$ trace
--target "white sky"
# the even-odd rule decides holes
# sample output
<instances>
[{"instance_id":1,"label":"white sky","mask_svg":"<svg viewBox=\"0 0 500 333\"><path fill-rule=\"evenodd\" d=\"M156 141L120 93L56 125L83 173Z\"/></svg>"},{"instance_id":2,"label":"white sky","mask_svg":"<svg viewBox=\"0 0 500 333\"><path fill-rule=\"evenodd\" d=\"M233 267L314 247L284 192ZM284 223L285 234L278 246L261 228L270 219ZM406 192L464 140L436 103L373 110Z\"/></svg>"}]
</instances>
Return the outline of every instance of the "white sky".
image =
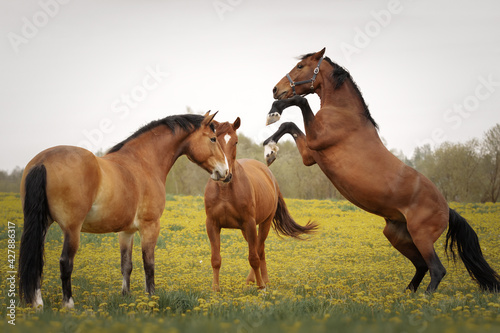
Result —
<instances>
[{"instance_id":1,"label":"white sky","mask_svg":"<svg viewBox=\"0 0 500 333\"><path fill-rule=\"evenodd\" d=\"M169 115L185 113L188 106L197 112L219 110L218 121L233 121L238 115L242 120L241 132L260 143L279 126L265 128L265 119L272 102L272 88L297 62L295 57L327 47L326 55L349 70L363 94L389 148L400 149L410 157L415 147L425 143L440 144L444 139L455 142L482 137L484 132L500 121L500 1L467 1L393 0L347 1L183 0L46 0L30 1L0 0L0 55L0 104L1 116L0 169L10 170L17 166L24 167L32 157L45 148L61 144L87 146L93 151L105 150L127 137L144 124ZM290 109L284 113L283 121L292 120L303 125L299 109ZM309 99L314 109L319 107L317 95L310 95ZM159 72L156 82L151 76L152 71Z\"/></svg>"}]
</instances>

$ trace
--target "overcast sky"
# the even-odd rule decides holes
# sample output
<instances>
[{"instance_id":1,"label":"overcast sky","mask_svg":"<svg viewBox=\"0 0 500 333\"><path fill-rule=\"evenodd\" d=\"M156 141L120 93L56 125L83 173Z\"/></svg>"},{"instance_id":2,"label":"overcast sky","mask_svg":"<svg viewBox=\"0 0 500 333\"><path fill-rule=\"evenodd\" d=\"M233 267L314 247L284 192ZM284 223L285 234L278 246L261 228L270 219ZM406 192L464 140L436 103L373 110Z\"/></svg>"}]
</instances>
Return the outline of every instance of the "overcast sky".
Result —
<instances>
[{"instance_id":1,"label":"overcast sky","mask_svg":"<svg viewBox=\"0 0 500 333\"><path fill-rule=\"evenodd\" d=\"M79 145L95 151L107 149L150 121L170 115L186 113L187 106L196 112L219 109L218 121L234 121L238 115L242 120L241 132L260 143L280 125L265 127L265 119L272 102L272 88L297 62L296 57L326 47L326 55L349 70L357 83L390 149L399 149L410 157L415 147L427 143L437 145L444 141L463 142L472 138L481 138L484 132L500 121L500 1L464 1L396 0L346 1L182 0L48 0L28 1L0 0L1 46L0 104L1 116L0 169L11 170L17 166L24 167L32 157L45 148L57 145ZM291 109L284 113L283 121L291 120L303 125L299 109ZM307 97L315 110L319 107L319 97L312 95Z\"/></svg>"}]
</instances>

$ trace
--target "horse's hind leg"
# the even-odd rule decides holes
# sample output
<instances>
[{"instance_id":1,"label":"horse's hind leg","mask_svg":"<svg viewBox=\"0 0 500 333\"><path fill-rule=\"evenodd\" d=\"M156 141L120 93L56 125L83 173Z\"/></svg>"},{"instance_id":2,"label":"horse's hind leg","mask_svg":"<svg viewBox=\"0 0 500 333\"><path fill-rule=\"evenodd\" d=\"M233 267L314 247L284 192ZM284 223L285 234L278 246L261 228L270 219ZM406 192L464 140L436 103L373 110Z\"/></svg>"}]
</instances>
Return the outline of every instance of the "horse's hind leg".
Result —
<instances>
[{"instance_id":1,"label":"horse's hind leg","mask_svg":"<svg viewBox=\"0 0 500 333\"><path fill-rule=\"evenodd\" d=\"M132 260L132 252L134 236L134 233L119 232L119 240L121 256L121 272L123 277L122 288L122 294L125 295L130 292L130 278L133 267Z\"/></svg>"},{"instance_id":2,"label":"horse's hind leg","mask_svg":"<svg viewBox=\"0 0 500 333\"><path fill-rule=\"evenodd\" d=\"M257 246L257 253L259 254L260 264L260 273L265 284L269 283L269 277L267 274L266 253L265 248L265 242L271 228L272 219L259 224L259 233L258 238L259 242Z\"/></svg>"},{"instance_id":3,"label":"horse's hind leg","mask_svg":"<svg viewBox=\"0 0 500 333\"><path fill-rule=\"evenodd\" d=\"M64 241L62 253L60 259L60 268L62 285L63 297L63 306L69 308L74 308L74 301L72 297L71 274L72 276L74 258L78 249L80 240L80 229L75 227L74 230L64 230Z\"/></svg>"},{"instance_id":4,"label":"horse's hind leg","mask_svg":"<svg viewBox=\"0 0 500 333\"><path fill-rule=\"evenodd\" d=\"M248 221L246 221L246 225L244 225L244 231L245 239L247 240L249 248L249 254L248 258L250 265L254 272L256 280L257 285L259 289L265 289L265 284L262 279L260 267L261 263L259 255L257 248L258 243L257 230L255 220L251 219Z\"/></svg>"},{"instance_id":5,"label":"horse's hind leg","mask_svg":"<svg viewBox=\"0 0 500 333\"><path fill-rule=\"evenodd\" d=\"M390 242L395 248L412 262L416 269L415 274L407 288L412 291L416 291L421 282L428 270L426 262L415 245L407 229L406 223L394 221L386 220L386 226L384 229L384 234Z\"/></svg>"},{"instance_id":6,"label":"horse's hind leg","mask_svg":"<svg viewBox=\"0 0 500 333\"><path fill-rule=\"evenodd\" d=\"M249 284L255 282L255 273L253 269L254 268L250 268L250 270L246 280L246 283ZM244 238L247 242L248 244L248 241L245 230L242 229L241 231Z\"/></svg>"},{"instance_id":7,"label":"horse's hind leg","mask_svg":"<svg viewBox=\"0 0 500 333\"><path fill-rule=\"evenodd\" d=\"M155 293L155 283L154 279L155 267L155 261L154 252L158 237L160 229L160 225L159 220L142 222L141 235L141 241L143 262L145 274L145 287L146 293L149 293L151 295Z\"/></svg>"},{"instance_id":8,"label":"horse's hind leg","mask_svg":"<svg viewBox=\"0 0 500 333\"><path fill-rule=\"evenodd\" d=\"M408 230L416 247L425 261L430 272L431 280L426 291L428 293L435 291L442 279L446 275L446 270L437 255L434 248L434 243L439 237L445 229L447 225L447 219L443 222L438 215L432 217L420 220L420 223L409 220L412 223L408 223Z\"/></svg>"}]
</instances>

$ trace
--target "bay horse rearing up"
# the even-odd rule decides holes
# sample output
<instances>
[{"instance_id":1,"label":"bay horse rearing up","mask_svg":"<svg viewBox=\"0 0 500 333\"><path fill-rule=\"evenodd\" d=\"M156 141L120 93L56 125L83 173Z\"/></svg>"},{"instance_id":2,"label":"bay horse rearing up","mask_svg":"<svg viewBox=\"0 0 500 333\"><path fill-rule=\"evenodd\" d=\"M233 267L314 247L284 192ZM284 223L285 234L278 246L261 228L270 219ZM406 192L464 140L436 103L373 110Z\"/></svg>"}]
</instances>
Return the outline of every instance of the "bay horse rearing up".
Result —
<instances>
[{"instance_id":1,"label":"bay horse rearing up","mask_svg":"<svg viewBox=\"0 0 500 333\"><path fill-rule=\"evenodd\" d=\"M379 138L377 127L357 86L347 71L324 56L325 49L318 52L305 55L291 71L277 83L273 90L275 101L268 115L268 124L278 120L284 109L290 106L298 106L302 111L306 135L294 123L283 123L276 133L264 142L268 164L276 158L276 143L285 134L291 134L295 140L305 165L317 164L343 196L362 209L385 218L386 224L383 232L393 246L413 263L417 271L407 288L415 292L428 270L432 276L426 292L435 291L446 272L434 249L434 243L447 228L445 251L450 250L455 260L455 248L472 278L476 280L483 290L500 292L500 278L483 257L477 236L465 219L449 207L444 197L430 180L398 159L388 151ZM314 92L321 98L321 109L314 115L306 99L302 96Z\"/></svg>"},{"instance_id":2,"label":"bay horse rearing up","mask_svg":"<svg viewBox=\"0 0 500 333\"><path fill-rule=\"evenodd\" d=\"M265 242L272 224L277 233L296 238L314 231L317 227L316 223L310 222L304 226L297 224L290 215L274 175L266 165L256 160L248 159L236 159L236 146L238 142L236 131L240 125L240 121L238 117L233 124L226 122L216 124L216 134L223 150L228 158L230 172L230 176L222 182L208 181L205 191L206 229L211 245L211 262L213 270L213 280L212 287L213 291L219 291L219 271L221 266L220 245L220 236L221 228L232 228L241 230L249 248L249 254L248 258L251 268L250 272L247 278L247 283L256 282L258 289L264 289L269 281L265 256Z\"/></svg>"},{"instance_id":3,"label":"bay horse rearing up","mask_svg":"<svg viewBox=\"0 0 500 333\"><path fill-rule=\"evenodd\" d=\"M79 246L80 232L99 233L119 232L119 240L121 255L121 269L123 277L122 293L129 293L132 267L132 250L134 233L139 230L141 238L142 254L146 279L145 284L146 292L152 294L154 290L154 250L160 230L160 220L165 204L165 183L168 172L178 157L184 155L210 173L213 180L223 181L230 175L226 157L216 139L212 116L207 112L206 116L194 115L171 116L152 122L109 150L105 156L97 157L88 150L71 146L58 146L42 151L31 160L26 167L21 181L21 195L24 213L24 228L21 239L19 265L19 287L21 298L35 307L42 306L41 283L44 261L44 243L47 230L55 220L64 233L64 243L60 263L63 297L63 306L72 308L75 304L72 297L71 278L74 258Z\"/></svg>"}]
</instances>

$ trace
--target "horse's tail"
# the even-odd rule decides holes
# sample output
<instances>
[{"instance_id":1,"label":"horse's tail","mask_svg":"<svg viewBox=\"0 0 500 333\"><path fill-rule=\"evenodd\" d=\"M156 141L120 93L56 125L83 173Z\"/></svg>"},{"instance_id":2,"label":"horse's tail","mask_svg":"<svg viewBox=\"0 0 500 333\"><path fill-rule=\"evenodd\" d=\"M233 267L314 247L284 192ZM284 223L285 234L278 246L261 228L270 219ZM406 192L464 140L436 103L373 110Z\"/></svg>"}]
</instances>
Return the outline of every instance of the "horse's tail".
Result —
<instances>
[{"instance_id":1,"label":"horse's tail","mask_svg":"<svg viewBox=\"0 0 500 333\"><path fill-rule=\"evenodd\" d=\"M300 236L303 234L309 234L315 232L319 226L315 223L310 221L304 226L302 226L296 223L289 213L285 202L281 193L278 193L278 203L275 215L273 219L273 226L278 235L281 234L285 236L290 236L294 238L301 238Z\"/></svg>"},{"instance_id":2,"label":"horse's tail","mask_svg":"<svg viewBox=\"0 0 500 333\"><path fill-rule=\"evenodd\" d=\"M500 277L489 265L483 256L477 235L467 221L455 211L451 209L449 211L449 228L446 236L445 251L451 250L454 262L456 258L454 250L455 246L462 261L471 277L476 280L482 289L493 292L500 292Z\"/></svg>"},{"instance_id":3,"label":"horse's tail","mask_svg":"<svg viewBox=\"0 0 500 333\"><path fill-rule=\"evenodd\" d=\"M46 167L42 164L34 167L29 171L25 179L25 193L23 209L24 215L24 225L21 239L19 257L19 288L20 298L25 300L26 303L33 303L36 296L36 290L40 289L44 262L44 245L46 232L49 226L48 219L49 213L49 209L46 191Z\"/></svg>"}]
</instances>

